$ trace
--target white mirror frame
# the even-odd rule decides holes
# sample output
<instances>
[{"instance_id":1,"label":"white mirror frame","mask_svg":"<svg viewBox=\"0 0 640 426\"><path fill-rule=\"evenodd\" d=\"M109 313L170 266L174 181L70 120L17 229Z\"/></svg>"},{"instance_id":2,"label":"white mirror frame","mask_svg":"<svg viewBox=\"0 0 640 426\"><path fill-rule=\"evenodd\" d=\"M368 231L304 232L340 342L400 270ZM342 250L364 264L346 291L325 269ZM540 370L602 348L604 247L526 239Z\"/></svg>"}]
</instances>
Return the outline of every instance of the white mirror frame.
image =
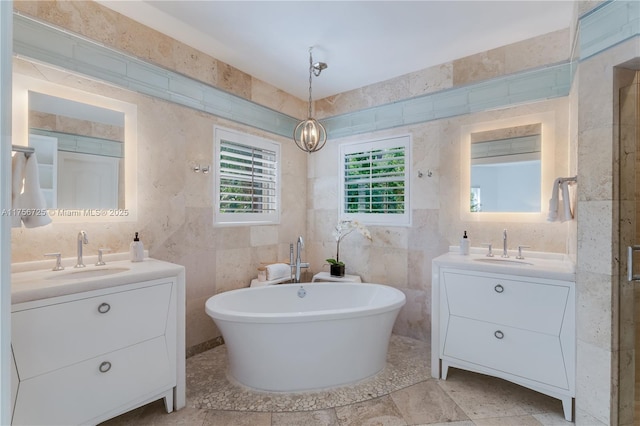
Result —
<instances>
[{"instance_id":1,"label":"white mirror frame","mask_svg":"<svg viewBox=\"0 0 640 426\"><path fill-rule=\"evenodd\" d=\"M23 146L28 146L29 137L28 112L29 91L34 91L95 106L113 110L123 113L125 118L124 145L125 206L123 210L116 209L86 210L55 209L51 216L54 223L67 223L128 222L137 221L137 106L133 104L42 80L14 73L13 78L12 108L14 112L12 120L12 144Z\"/></svg>"},{"instance_id":2,"label":"white mirror frame","mask_svg":"<svg viewBox=\"0 0 640 426\"><path fill-rule=\"evenodd\" d=\"M546 222L548 214L548 207L554 178L553 174L555 169L555 116L553 112L540 113L477 123L461 127L461 161L460 184L460 216L462 221L475 222ZM469 203L470 189L471 185L470 178L471 160L470 155L471 137L472 133L533 124L541 123L541 160L542 165L541 176L541 212L471 212Z\"/></svg>"}]
</instances>

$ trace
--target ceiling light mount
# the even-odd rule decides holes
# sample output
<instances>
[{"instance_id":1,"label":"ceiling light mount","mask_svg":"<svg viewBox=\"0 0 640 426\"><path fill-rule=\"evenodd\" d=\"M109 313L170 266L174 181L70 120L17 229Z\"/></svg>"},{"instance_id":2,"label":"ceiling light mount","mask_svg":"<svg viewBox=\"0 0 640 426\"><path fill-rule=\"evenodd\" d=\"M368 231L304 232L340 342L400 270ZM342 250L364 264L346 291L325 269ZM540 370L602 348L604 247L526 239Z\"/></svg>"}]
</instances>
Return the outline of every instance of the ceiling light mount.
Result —
<instances>
[{"instance_id":1,"label":"ceiling light mount","mask_svg":"<svg viewBox=\"0 0 640 426\"><path fill-rule=\"evenodd\" d=\"M326 69L328 66L326 63L322 62L317 62L312 65L313 73L313 75L317 77L318 76L320 75L322 70Z\"/></svg>"},{"instance_id":2,"label":"ceiling light mount","mask_svg":"<svg viewBox=\"0 0 640 426\"><path fill-rule=\"evenodd\" d=\"M326 131L323 125L312 117L312 76L319 76L322 71L327 68L327 64L323 62L319 62L313 63L312 52L312 46L309 50L309 95L308 118L300 122L296 127L294 131L294 140L297 146L302 150L309 153L315 152L323 148L327 139Z\"/></svg>"}]
</instances>

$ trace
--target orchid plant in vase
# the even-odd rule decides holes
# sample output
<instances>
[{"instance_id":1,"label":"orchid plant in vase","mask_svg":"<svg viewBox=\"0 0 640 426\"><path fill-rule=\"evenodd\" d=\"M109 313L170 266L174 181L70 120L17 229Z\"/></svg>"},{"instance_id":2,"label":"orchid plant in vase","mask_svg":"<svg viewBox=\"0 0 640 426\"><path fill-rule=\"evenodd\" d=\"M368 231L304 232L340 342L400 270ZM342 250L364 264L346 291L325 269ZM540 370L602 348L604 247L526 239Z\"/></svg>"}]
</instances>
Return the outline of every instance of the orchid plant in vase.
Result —
<instances>
[{"instance_id":1,"label":"orchid plant in vase","mask_svg":"<svg viewBox=\"0 0 640 426\"><path fill-rule=\"evenodd\" d=\"M340 250L340 242L349 234L356 230L362 234L366 238L371 241L372 239L370 232L365 226L356 220L341 220L336 226L332 234L336 242L336 257L327 259L326 260L331 266L331 275L338 276L344 276L344 271L345 263L339 260Z\"/></svg>"}]
</instances>

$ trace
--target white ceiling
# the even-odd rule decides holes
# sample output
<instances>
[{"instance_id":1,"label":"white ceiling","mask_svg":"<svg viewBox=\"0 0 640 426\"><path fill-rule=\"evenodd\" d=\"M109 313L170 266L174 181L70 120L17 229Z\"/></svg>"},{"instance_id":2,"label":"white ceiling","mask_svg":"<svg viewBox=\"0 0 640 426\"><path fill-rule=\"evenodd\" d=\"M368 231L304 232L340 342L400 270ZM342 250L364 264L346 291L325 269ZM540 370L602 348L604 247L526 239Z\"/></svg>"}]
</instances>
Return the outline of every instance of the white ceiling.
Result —
<instances>
[{"instance_id":1,"label":"white ceiling","mask_svg":"<svg viewBox=\"0 0 640 426\"><path fill-rule=\"evenodd\" d=\"M531 1L223 1L183 1L101 0L101 4L155 29L304 100L308 99L308 48L313 46L314 61L326 62L329 67L313 79L313 98L318 99L378 82L476 53L569 27L573 12L573 2L561 0Z\"/></svg>"}]
</instances>

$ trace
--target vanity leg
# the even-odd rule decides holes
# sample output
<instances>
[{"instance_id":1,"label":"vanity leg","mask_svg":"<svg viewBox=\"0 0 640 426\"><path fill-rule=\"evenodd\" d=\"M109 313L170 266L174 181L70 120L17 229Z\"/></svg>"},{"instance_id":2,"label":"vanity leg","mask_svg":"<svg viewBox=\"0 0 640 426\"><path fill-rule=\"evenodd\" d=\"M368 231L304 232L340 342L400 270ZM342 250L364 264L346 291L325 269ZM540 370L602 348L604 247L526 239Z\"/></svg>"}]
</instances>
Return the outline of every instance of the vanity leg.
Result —
<instances>
[{"instance_id":1,"label":"vanity leg","mask_svg":"<svg viewBox=\"0 0 640 426\"><path fill-rule=\"evenodd\" d=\"M449 366L447 362L442 361L442 369L441 376L442 380L446 380L447 378L448 370Z\"/></svg>"},{"instance_id":2,"label":"vanity leg","mask_svg":"<svg viewBox=\"0 0 640 426\"><path fill-rule=\"evenodd\" d=\"M167 413L171 413L173 410L173 389L170 390L170 391L165 394L164 399L165 408Z\"/></svg>"},{"instance_id":3,"label":"vanity leg","mask_svg":"<svg viewBox=\"0 0 640 426\"><path fill-rule=\"evenodd\" d=\"M564 416L566 420L571 422L573 419L573 398L571 397L564 397L566 398L561 398L563 406L563 408Z\"/></svg>"}]
</instances>

